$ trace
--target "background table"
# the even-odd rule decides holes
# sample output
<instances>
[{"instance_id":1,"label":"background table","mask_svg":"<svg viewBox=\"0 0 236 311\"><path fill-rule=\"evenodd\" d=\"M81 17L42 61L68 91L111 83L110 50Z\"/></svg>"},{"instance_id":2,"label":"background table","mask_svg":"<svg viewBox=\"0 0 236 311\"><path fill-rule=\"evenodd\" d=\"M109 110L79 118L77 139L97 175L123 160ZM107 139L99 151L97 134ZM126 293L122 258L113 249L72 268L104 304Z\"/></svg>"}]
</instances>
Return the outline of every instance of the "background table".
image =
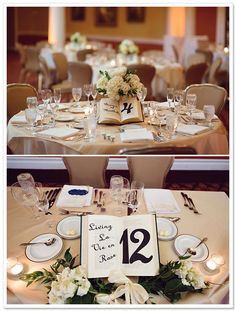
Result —
<instances>
[{"instance_id":1,"label":"background table","mask_svg":"<svg viewBox=\"0 0 236 311\"><path fill-rule=\"evenodd\" d=\"M193 200L202 215L196 215L183 205L183 199L179 191L173 191L174 196L182 211L177 214L170 214L170 216L175 215L181 217L180 221L176 223L178 228L178 235L183 234L191 234L201 238L208 237L207 245L209 249L209 255L218 254L224 257L225 263L218 274L211 276L205 275L206 279L212 282L219 283L225 282L229 276L229 203L228 198L224 192L185 191ZM15 202L8 188L7 199L7 257L18 257L19 261L23 263L27 273L49 267L55 260L51 260L41 263L30 262L25 255L25 248L18 244L29 241L39 234L48 233L56 233L56 228L49 229L46 222L53 219L58 222L66 216L59 215L57 209L54 204L51 210L53 215L42 215L41 219L36 222L31 219L30 215L26 209ZM38 284L33 284L27 288L25 282L12 278L8 277L7 282L8 287L17 297L23 304L46 304L47 300L46 289ZM206 290L204 294L188 293L178 304L219 304L228 292L229 288L229 284L227 283L221 286L214 285L212 288ZM174 250L174 240L170 241L159 241L160 253L160 261L164 264L171 260L177 260L178 257ZM63 247L62 252L58 257L62 256L66 249L70 247L73 255L79 254L80 244L80 239L74 240L63 240ZM112 213L112 201L108 198L107 205L107 213ZM146 213L146 207L142 201L141 207L138 213ZM164 298L158 297L158 303L169 303ZM204 274L202 263L195 263ZM96 211L96 207L91 205L90 210Z\"/></svg>"},{"instance_id":2,"label":"background table","mask_svg":"<svg viewBox=\"0 0 236 311\"><path fill-rule=\"evenodd\" d=\"M27 126L16 126L9 120L7 131L7 137L8 145L14 154L95 154L117 154L121 148L134 148L160 146L161 147L193 147L198 154L221 154L228 155L228 142L226 130L220 120L214 122L214 127L203 133L193 136L189 136L178 134L174 140L160 142L152 141L143 141L128 143L123 143L120 139L120 126L112 125L98 125L96 141L92 143L86 142L82 139L68 141L60 139L55 140L50 138L46 139L40 139L40 142L35 142L30 131L25 128ZM147 119L145 121L138 124L154 132L156 129L148 124ZM103 133L109 134L115 136L115 141L104 140ZM56 122L56 127L60 127L73 124L71 122ZM68 112L59 112L64 115L67 114L82 118L82 114L72 114ZM24 113L22 110L19 115ZM164 126L162 131L165 131Z\"/></svg>"}]
</instances>

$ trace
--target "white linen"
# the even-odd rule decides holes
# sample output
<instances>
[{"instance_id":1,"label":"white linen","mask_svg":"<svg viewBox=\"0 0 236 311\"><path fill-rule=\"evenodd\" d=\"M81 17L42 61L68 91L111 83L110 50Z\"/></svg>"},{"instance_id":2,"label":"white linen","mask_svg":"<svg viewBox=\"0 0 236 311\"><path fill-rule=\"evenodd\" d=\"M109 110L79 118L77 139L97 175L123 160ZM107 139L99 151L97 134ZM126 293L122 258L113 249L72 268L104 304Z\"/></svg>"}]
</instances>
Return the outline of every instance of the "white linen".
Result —
<instances>
[{"instance_id":1,"label":"white linen","mask_svg":"<svg viewBox=\"0 0 236 311\"><path fill-rule=\"evenodd\" d=\"M172 193L171 190L165 189L144 189L144 198L145 202L148 212L154 212L160 214L178 213L181 211L179 206Z\"/></svg>"},{"instance_id":2,"label":"white linen","mask_svg":"<svg viewBox=\"0 0 236 311\"><path fill-rule=\"evenodd\" d=\"M160 102L156 105L161 109L164 109L175 108L174 102L171 102L170 106L169 104L166 100L166 102Z\"/></svg>"},{"instance_id":3,"label":"white linen","mask_svg":"<svg viewBox=\"0 0 236 311\"><path fill-rule=\"evenodd\" d=\"M91 205L93 191L93 187L88 186L68 185L64 185L59 195L57 200L56 205L59 208L80 208ZM69 191L75 189L86 190L89 192L85 195L73 195L69 194Z\"/></svg>"},{"instance_id":4,"label":"white linen","mask_svg":"<svg viewBox=\"0 0 236 311\"><path fill-rule=\"evenodd\" d=\"M61 138L61 139L69 137L75 135L79 132L79 130L67 127L62 127L58 128L52 128L48 129L38 132L38 136L43 136L51 138L57 138L55 139Z\"/></svg>"},{"instance_id":5,"label":"white linen","mask_svg":"<svg viewBox=\"0 0 236 311\"><path fill-rule=\"evenodd\" d=\"M178 133L189 135L195 135L205 131L209 130L209 127L197 125L192 125L184 124L180 123L177 128L176 131Z\"/></svg>"},{"instance_id":6,"label":"white linen","mask_svg":"<svg viewBox=\"0 0 236 311\"><path fill-rule=\"evenodd\" d=\"M14 115L11 120L12 124L28 124L27 120L26 119L25 115ZM40 117L38 117L37 116L36 121L40 120Z\"/></svg>"},{"instance_id":7,"label":"white linen","mask_svg":"<svg viewBox=\"0 0 236 311\"><path fill-rule=\"evenodd\" d=\"M130 142L142 140L153 140L153 135L151 132L144 128L140 129L128 129L121 133L120 132L120 137L122 142Z\"/></svg>"},{"instance_id":8,"label":"white linen","mask_svg":"<svg viewBox=\"0 0 236 311\"><path fill-rule=\"evenodd\" d=\"M204 112L202 111L198 112L194 112L193 115L192 113L193 119L200 120L205 120ZM217 120L219 118L215 115L214 114L213 120Z\"/></svg>"}]
</instances>

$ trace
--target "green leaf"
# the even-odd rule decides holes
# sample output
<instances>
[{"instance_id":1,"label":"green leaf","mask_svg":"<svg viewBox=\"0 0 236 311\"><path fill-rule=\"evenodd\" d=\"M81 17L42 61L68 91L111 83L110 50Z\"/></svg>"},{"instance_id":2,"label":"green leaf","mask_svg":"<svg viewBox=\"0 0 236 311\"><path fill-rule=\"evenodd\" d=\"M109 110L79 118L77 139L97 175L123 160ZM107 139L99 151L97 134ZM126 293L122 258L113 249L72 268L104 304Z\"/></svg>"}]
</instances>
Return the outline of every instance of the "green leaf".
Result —
<instances>
[{"instance_id":1,"label":"green leaf","mask_svg":"<svg viewBox=\"0 0 236 311\"><path fill-rule=\"evenodd\" d=\"M86 295L82 296L77 296L77 295L72 298L70 302L70 304L94 304L94 299L95 295L91 293L88 292ZM66 302L67 304L67 301Z\"/></svg>"},{"instance_id":2,"label":"green leaf","mask_svg":"<svg viewBox=\"0 0 236 311\"><path fill-rule=\"evenodd\" d=\"M173 279L166 283L165 290L164 288L165 292L167 292L171 291L171 292L175 291L179 291L180 287L183 286L181 279L177 278Z\"/></svg>"},{"instance_id":3,"label":"green leaf","mask_svg":"<svg viewBox=\"0 0 236 311\"><path fill-rule=\"evenodd\" d=\"M65 260L68 262L70 262L72 259L73 258L70 252L70 248L68 248L65 253L64 256Z\"/></svg>"}]
</instances>

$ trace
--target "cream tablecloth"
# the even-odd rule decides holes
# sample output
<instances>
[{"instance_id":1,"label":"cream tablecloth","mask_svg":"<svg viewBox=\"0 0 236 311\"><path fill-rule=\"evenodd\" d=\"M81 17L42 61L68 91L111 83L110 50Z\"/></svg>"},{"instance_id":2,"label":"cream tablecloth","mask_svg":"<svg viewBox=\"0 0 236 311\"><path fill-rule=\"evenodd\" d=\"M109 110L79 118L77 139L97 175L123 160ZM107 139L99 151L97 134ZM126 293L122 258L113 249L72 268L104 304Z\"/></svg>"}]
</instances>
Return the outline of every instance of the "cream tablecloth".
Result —
<instances>
[{"instance_id":1,"label":"cream tablecloth","mask_svg":"<svg viewBox=\"0 0 236 311\"><path fill-rule=\"evenodd\" d=\"M39 132L38 134L39 138L34 138L31 132L27 130L25 125L17 126L13 125L10 119L8 124L7 133L7 137L8 145L14 154L95 154L117 154L121 148L133 148L157 146L164 147L184 147L188 146L194 148L198 154L228 154L228 142L226 130L220 120L214 122L214 127L203 133L192 136L186 136L178 134L174 140L161 142L151 141L147 141L127 143L123 143L120 138L120 126L114 125L97 125L97 133L96 142L92 143L86 142L82 139L78 140L77 139L69 141L68 140L42 139ZM115 137L115 141L104 140L103 133L114 135ZM138 124L152 131L155 129L147 123L147 119L145 121ZM73 122L56 122L56 127L59 127L73 124ZM64 115L72 115L77 118L82 118L83 114L72 114L68 112L60 112ZM18 114L23 115L23 111ZM165 131L165 127L163 127L163 131Z\"/></svg>"},{"instance_id":2,"label":"cream tablecloth","mask_svg":"<svg viewBox=\"0 0 236 311\"><path fill-rule=\"evenodd\" d=\"M208 289L202 294L188 294L177 304L220 304L230 288L227 280L229 277L229 202L227 194L220 192L185 191L193 200L201 213L201 215L197 215L184 206L182 197L179 191L173 191L174 196L182 211L175 215L181 217L180 221L176 223L178 230L178 235L183 234L189 234L194 235L200 238L208 237L207 245L209 249L209 255L214 253L222 255L225 259L225 263L220 272L213 276L208 276L203 268L203 263L195 263L205 276L206 280L216 283L226 283L221 286L215 285ZM44 268L48 268L55 260L51 260L41 263L32 262L25 257L25 248L18 244L29 241L39 234L48 233L56 233L56 228L49 229L46 222L53 219L57 222L67 216L59 215L57 208L54 205L51 210L53 215L42 215L41 219L36 222L31 219L31 215L26 209L15 202L8 188L7 197L7 258L18 257L18 260L24 264L25 273L27 273ZM46 304L47 300L46 289L38 284L32 285L26 288L26 283L8 275L7 282L8 289L24 304ZM174 249L174 242L173 241L159 241L160 253L160 260L163 264L169 261L178 259ZM62 256L65 250L70 247L73 255L79 254L80 244L80 239L73 240L63 240L63 247L62 252L58 257ZM107 195L107 213L112 214L112 202ZM143 202L138 213L146 213L146 208ZM158 303L165 304L169 303L165 299L158 297ZM92 205L88 210L97 211L97 207Z\"/></svg>"}]
</instances>

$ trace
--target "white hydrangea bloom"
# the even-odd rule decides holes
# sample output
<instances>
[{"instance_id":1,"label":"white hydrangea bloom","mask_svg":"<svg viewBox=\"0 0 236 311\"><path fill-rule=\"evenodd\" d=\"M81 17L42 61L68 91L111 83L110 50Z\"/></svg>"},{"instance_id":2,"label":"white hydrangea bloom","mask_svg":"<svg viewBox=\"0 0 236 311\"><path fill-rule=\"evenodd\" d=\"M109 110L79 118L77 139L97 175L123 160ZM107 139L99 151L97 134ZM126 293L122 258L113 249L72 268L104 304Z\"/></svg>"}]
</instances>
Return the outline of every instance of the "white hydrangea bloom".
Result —
<instances>
[{"instance_id":1,"label":"white hydrangea bloom","mask_svg":"<svg viewBox=\"0 0 236 311\"><path fill-rule=\"evenodd\" d=\"M122 41L119 46L119 51L123 54L135 54L139 52L139 49L137 45L131 40L126 39Z\"/></svg>"},{"instance_id":2,"label":"white hydrangea bloom","mask_svg":"<svg viewBox=\"0 0 236 311\"><path fill-rule=\"evenodd\" d=\"M79 281L79 286L77 291L77 295L79 296L83 296L87 294L91 285L91 284L88 280L88 279L83 278L83 279Z\"/></svg>"},{"instance_id":3,"label":"white hydrangea bloom","mask_svg":"<svg viewBox=\"0 0 236 311\"><path fill-rule=\"evenodd\" d=\"M127 70L128 69L124 66L116 68L115 68L108 71L108 73L111 78L115 76L124 76Z\"/></svg>"},{"instance_id":4,"label":"white hydrangea bloom","mask_svg":"<svg viewBox=\"0 0 236 311\"><path fill-rule=\"evenodd\" d=\"M108 80L105 76L102 75L97 82L96 87L97 85L97 88L105 89L107 88Z\"/></svg>"}]
</instances>

